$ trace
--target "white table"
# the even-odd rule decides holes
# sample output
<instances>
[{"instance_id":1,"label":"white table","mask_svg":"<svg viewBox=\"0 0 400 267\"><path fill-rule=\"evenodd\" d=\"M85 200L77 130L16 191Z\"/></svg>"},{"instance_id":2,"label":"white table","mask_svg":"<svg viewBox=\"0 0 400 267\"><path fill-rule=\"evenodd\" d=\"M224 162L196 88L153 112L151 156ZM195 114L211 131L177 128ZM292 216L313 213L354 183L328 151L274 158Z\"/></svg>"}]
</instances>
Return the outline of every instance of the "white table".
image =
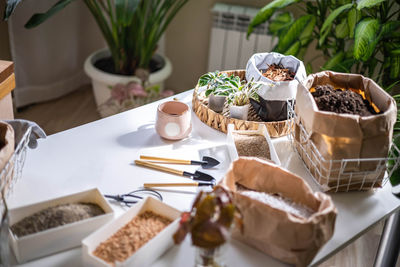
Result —
<instances>
[{"instance_id":1,"label":"white table","mask_svg":"<svg viewBox=\"0 0 400 267\"><path fill-rule=\"evenodd\" d=\"M113 194L125 193L138 188L145 182L158 182L185 181L183 178L132 165L133 160L138 158L140 154L164 154L195 159L206 152L220 158L225 157L224 145L226 136L202 123L193 113L192 116L193 130L189 138L176 142L165 141L156 134L154 127L156 108L160 101L136 109L59 133L40 141L37 149L29 151L21 180L15 185L13 193L8 200L9 208L26 205L95 187L99 188L102 193ZM331 194L338 211L334 236L318 253L311 265L316 265L336 253L365 232L375 224L400 209L400 200L391 193L391 187L388 182L384 188L375 191ZM226 258L228 266L286 266L286 265L240 242L233 240L228 246ZM154 263L154 266L191 266L194 262L194 249L187 238L182 245L174 247ZM291 148L289 141L285 137L273 140L283 165L307 180L311 181L310 176L299 158ZM81 266L81 249L77 248L23 264L22 266ZM181 210L189 210L197 189L181 189L161 191L165 202ZM230 160L228 156L218 171L211 172L219 181L228 166ZM175 96L190 105L192 91L188 91ZM125 210L117 205L113 205L118 216ZM210 147L218 147L214 150L209 150ZM16 259L11 259L14 264Z\"/></svg>"}]
</instances>

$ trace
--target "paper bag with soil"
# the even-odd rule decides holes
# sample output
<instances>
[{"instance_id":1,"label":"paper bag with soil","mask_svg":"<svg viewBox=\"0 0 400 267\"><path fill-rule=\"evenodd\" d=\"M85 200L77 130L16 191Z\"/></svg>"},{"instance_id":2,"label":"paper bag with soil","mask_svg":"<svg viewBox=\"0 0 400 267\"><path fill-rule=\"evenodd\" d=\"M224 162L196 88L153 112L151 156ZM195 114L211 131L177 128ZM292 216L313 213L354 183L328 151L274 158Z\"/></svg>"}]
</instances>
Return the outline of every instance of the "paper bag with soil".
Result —
<instances>
[{"instance_id":1,"label":"paper bag with soil","mask_svg":"<svg viewBox=\"0 0 400 267\"><path fill-rule=\"evenodd\" d=\"M310 75L299 87L296 99L295 109L297 116L295 128L295 145L301 156L315 178L322 186L324 191L343 191L368 189L381 186L383 177L386 170L385 162L377 160L357 161L357 159L386 158L391 144L392 134L397 112L395 100L373 81L360 75L338 73L327 71ZM330 111L323 111L318 108L317 104L309 90L317 86L329 84L336 88L341 88L346 90L357 89L364 94L369 103L373 103L379 110L381 114L363 116L351 114L341 114ZM355 159L350 162L343 162L342 159Z\"/></svg>"},{"instance_id":2,"label":"paper bag with soil","mask_svg":"<svg viewBox=\"0 0 400 267\"><path fill-rule=\"evenodd\" d=\"M262 84L257 93L261 97L259 102L253 100L250 102L262 120L267 121L279 121L287 119L287 100L291 100L295 99L297 90L298 82L303 81L306 77L306 72L303 62L292 56L287 56L277 53L272 52L270 53L258 53L253 55L249 60L246 67L246 80L249 81L252 79ZM280 79L269 79L262 74L271 66L280 66L285 68L295 74L290 80Z\"/></svg>"},{"instance_id":3,"label":"paper bag with soil","mask_svg":"<svg viewBox=\"0 0 400 267\"><path fill-rule=\"evenodd\" d=\"M243 234L237 229L233 230L233 236L237 239L267 254L284 262L294 264L298 266L305 266L310 263L318 251L333 235L336 216L336 209L330 197L320 192L313 193L310 187L299 177L271 163L254 158L241 157L231 165L230 169L220 184L232 191L235 204L240 210L243 216L244 230ZM245 195L239 190L241 187L260 192L268 193L269 195L278 194L285 199L290 200L298 206L302 206L312 211L309 217L302 217L286 210Z\"/></svg>"}]
</instances>

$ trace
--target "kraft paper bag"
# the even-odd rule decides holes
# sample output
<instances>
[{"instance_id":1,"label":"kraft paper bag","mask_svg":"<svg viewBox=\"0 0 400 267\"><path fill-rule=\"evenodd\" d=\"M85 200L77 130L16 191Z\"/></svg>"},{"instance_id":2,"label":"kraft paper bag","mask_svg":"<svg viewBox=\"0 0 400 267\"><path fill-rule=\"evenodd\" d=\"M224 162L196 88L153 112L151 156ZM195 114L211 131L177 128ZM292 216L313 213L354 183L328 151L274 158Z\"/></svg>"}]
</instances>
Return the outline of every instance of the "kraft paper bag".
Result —
<instances>
[{"instance_id":1,"label":"kraft paper bag","mask_svg":"<svg viewBox=\"0 0 400 267\"><path fill-rule=\"evenodd\" d=\"M340 73L325 71L311 75L299 86L296 101L295 111L297 115L295 130L295 144L300 155L315 178L322 186L324 191L333 191L365 190L374 187L380 187L387 167L380 161L351 162L344 165L341 159L357 159L386 158L390 147L397 110L395 100L372 80L361 75ZM371 101L381 110L382 114L367 116L361 116L349 114L341 114L319 110L309 89L321 84L330 84L337 88L351 88L363 90L367 98ZM300 123L305 131L301 131Z\"/></svg>"},{"instance_id":2,"label":"kraft paper bag","mask_svg":"<svg viewBox=\"0 0 400 267\"><path fill-rule=\"evenodd\" d=\"M221 180L220 184L232 192L235 204L240 210L243 216L244 229L243 234L237 229L233 229L233 237L279 260L299 266L305 266L309 264L320 249L333 235L337 211L330 197L324 193L318 192L313 193L311 189L303 179L272 163L251 157L242 157L233 162L226 176ZM277 193L292 200L298 204L302 204L312 209L314 213L308 218L302 218L282 210L274 208L264 203L241 194L237 190L237 183L251 190L273 194Z\"/></svg>"}]
</instances>

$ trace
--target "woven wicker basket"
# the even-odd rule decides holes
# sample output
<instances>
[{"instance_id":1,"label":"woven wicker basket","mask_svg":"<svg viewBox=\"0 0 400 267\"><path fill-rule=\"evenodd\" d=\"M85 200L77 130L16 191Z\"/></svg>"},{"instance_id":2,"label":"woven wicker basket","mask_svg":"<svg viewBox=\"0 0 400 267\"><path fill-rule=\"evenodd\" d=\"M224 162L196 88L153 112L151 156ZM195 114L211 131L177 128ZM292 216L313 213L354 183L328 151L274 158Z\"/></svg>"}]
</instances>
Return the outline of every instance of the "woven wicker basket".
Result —
<instances>
[{"instance_id":1,"label":"woven wicker basket","mask_svg":"<svg viewBox=\"0 0 400 267\"><path fill-rule=\"evenodd\" d=\"M198 94L198 86L194 89L192 104L193 110L200 120L209 126L213 128L222 132L227 133L227 128L228 124L234 124L236 130L257 130L260 123L266 126L271 137L278 137L283 136L289 134L291 128L288 120L282 121L264 122L259 118L254 109L250 107L249 113L247 121L231 118L229 116L229 107L226 105L222 113L218 113L208 108L208 103L206 98ZM230 71L223 71L229 75L234 75L238 76L243 80L245 80L245 70L234 70Z\"/></svg>"}]
</instances>

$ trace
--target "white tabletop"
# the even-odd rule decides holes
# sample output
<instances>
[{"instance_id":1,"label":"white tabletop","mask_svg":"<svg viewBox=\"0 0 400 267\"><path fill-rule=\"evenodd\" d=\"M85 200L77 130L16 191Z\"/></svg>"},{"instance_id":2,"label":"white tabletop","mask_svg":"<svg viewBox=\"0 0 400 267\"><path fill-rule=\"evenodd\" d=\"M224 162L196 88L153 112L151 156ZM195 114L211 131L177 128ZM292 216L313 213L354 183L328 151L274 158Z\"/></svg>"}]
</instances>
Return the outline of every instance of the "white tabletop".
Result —
<instances>
[{"instance_id":1,"label":"white tabletop","mask_svg":"<svg viewBox=\"0 0 400 267\"><path fill-rule=\"evenodd\" d=\"M219 169L210 172L217 180L221 179L231 160L225 148L226 135L211 128L204 124L192 113L193 130L189 138L175 142L163 140L155 133L154 126L156 107L163 100L145 106L53 135L39 142L38 148L29 151L21 180L15 185L13 193L8 199L9 208L18 207L95 187L99 188L102 193L113 194L125 193L141 187L144 182L172 182L187 181L183 178L158 172L133 165L133 160L138 158L140 154L152 154L173 156L183 158L198 159L201 155L211 154L223 161ZM389 182L383 188L368 192L359 192L330 194L338 210L334 237L321 249L313 261L312 265L320 263L354 240L375 224L400 208L400 200L391 193L391 187ZM273 258L233 239L227 246L226 263L230 266L287 266ZM293 150L287 137L273 139L283 166L303 177L315 188L311 178L298 156ZM174 247L155 262L153 266L191 266L194 262L194 250L188 237L182 245ZM77 248L23 264L22 266L81 266L81 249ZM165 202L183 211L190 209L197 189L179 189L161 191ZM175 96L190 105L192 91L188 91ZM117 205L112 205L118 217L125 210Z\"/></svg>"}]
</instances>

